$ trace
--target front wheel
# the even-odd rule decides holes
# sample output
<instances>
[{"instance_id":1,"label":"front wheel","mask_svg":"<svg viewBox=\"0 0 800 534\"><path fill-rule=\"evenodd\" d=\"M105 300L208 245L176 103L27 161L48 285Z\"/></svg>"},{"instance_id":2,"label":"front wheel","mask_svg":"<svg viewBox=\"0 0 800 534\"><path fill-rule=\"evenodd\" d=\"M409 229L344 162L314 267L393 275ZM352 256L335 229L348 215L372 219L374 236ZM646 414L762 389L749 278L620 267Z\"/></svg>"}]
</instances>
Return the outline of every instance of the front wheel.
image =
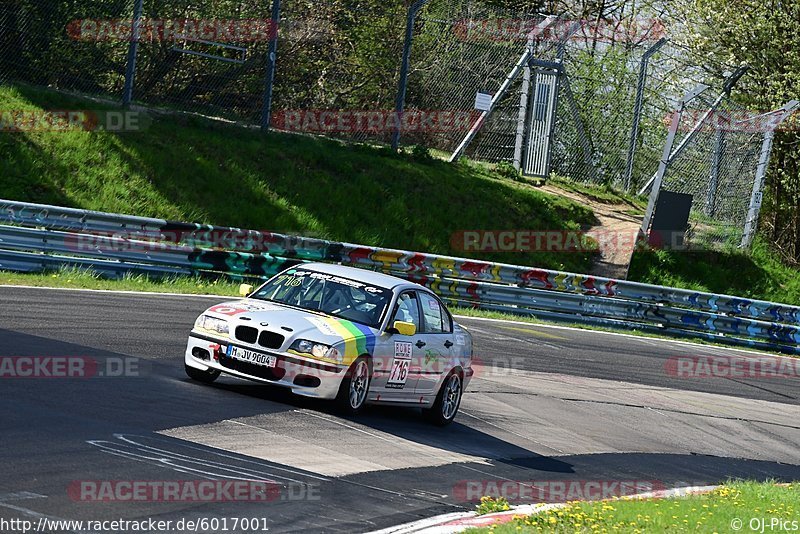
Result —
<instances>
[{"instance_id":1,"label":"front wheel","mask_svg":"<svg viewBox=\"0 0 800 534\"><path fill-rule=\"evenodd\" d=\"M361 356L351 366L346 373L339 390L337 398L337 403L339 407L345 414L354 415L360 412L366 403L368 393L371 380L371 373L368 358Z\"/></svg>"},{"instance_id":2,"label":"front wheel","mask_svg":"<svg viewBox=\"0 0 800 534\"><path fill-rule=\"evenodd\" d=\"M452 371L445 380L433 406L429 409L423 410L429 420L438 426L447 426L454 420L459 408L462 395L463 387L461 376L457 371Z\"/></svg>"},{"instance_id":3,"label":"front wheel","mask_svg":"<svg viewBox=\"0 0 800 534\"><path fill-rule=\"evenodd\" d=\"M212 370L205 371L192 367L188 365L185 365L185 370L187 375L192 379L205 384L210 384L214 382L220 375L220 371Z\"/></svg>"}]
</instances>

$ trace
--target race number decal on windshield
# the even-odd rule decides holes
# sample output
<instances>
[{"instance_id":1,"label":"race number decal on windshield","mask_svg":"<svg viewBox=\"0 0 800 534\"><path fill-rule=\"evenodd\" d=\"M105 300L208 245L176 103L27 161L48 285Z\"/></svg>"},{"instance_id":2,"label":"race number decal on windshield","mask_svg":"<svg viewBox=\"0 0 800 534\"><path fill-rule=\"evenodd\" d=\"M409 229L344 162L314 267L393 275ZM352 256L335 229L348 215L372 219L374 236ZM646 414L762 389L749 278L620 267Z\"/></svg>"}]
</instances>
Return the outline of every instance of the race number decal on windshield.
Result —
<instances>
[{"instance_id":1,"label":"race number decal on windshield","mask_svg":"<svg viewBox=\"0 0 800 534\"><path fill-rule=\"evenodd\" d=\"M396 389L402 389L405 387L408 377L412 354L412 344L409 342L395 342L395 355L391 366L389 378L386 385L387 388Z\"/></svg>"}]
</instances>

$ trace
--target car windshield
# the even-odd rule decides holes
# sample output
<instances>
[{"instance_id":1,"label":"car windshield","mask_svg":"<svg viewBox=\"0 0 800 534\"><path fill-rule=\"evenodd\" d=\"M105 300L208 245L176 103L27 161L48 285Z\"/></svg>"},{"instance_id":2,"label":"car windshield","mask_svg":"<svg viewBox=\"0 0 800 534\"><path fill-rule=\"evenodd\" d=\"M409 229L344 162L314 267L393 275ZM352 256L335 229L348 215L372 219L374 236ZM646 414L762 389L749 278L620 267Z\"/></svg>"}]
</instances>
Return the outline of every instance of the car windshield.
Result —
<instances>
[{"instance_id":1,"label":"car windshield","mask_svg":"<svg viewBox=\"0 0 800 534\"><path fill-rule=\"evenodd\" d=\"M356 322L375 328L380 326L384 313L391 300L392 293L389 289L373 286L343 277L301 269L293 269L275 277L257 291L251 298L284 304L308 310L315 311Z\"/></svg>"}]
</instances>

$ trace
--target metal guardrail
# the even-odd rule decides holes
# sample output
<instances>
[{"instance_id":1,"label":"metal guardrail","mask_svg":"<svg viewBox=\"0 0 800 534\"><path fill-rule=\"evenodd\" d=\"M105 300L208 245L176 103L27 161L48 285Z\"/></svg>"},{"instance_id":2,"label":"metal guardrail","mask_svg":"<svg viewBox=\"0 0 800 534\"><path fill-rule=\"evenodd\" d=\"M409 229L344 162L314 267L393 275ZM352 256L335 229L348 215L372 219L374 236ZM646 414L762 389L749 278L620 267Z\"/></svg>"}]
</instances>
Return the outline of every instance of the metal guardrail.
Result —
<instances>
[{"instance_id":1,"label":"metal guardrail","mask_svg":"<svg viewBox=\"0 0 800 534\"><path fill-rule=\"evenodd\" d=\"M512 265L367 246L251 230L179 222L19 202L0 200L0 244L0 270L37 271L65 265L91 269L114 277L126 272L176 274L221 273L242 276L266 277L304 261L324 261L384 271L424 285L455 304L551 320L706 339L741 346L800 354L800 308L776 303Z\"/></svg>"}]
</instances>

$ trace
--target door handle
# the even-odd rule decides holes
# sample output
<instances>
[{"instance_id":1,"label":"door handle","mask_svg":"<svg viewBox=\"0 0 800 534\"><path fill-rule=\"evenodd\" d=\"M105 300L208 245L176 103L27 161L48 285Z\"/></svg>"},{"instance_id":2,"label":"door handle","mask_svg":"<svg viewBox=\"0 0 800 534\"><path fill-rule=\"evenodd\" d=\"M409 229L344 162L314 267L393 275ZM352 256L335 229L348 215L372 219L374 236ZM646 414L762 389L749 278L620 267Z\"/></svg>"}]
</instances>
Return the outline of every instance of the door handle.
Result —
<instances>
[{"instance_id":1,"label":"door handle","mask_svg":"<svg viewBox=\"0 0 800 534\"><path fill-rule=\"evenodd\" d=\"M417 347L421 349L422 348L427 345L426 344L426 343L420 340L416 344Z\"/></svg>"},{"instance_id":2,"label":"door handle","mask_svg":"<svg viewBox=\"0 0 800 534\"><path fill-rule=\"evenodd\" d=\"M450 348L455 344L449 340L447 340L444 344L445 347L449 349Z\"/></svg>"}]
</instances>

